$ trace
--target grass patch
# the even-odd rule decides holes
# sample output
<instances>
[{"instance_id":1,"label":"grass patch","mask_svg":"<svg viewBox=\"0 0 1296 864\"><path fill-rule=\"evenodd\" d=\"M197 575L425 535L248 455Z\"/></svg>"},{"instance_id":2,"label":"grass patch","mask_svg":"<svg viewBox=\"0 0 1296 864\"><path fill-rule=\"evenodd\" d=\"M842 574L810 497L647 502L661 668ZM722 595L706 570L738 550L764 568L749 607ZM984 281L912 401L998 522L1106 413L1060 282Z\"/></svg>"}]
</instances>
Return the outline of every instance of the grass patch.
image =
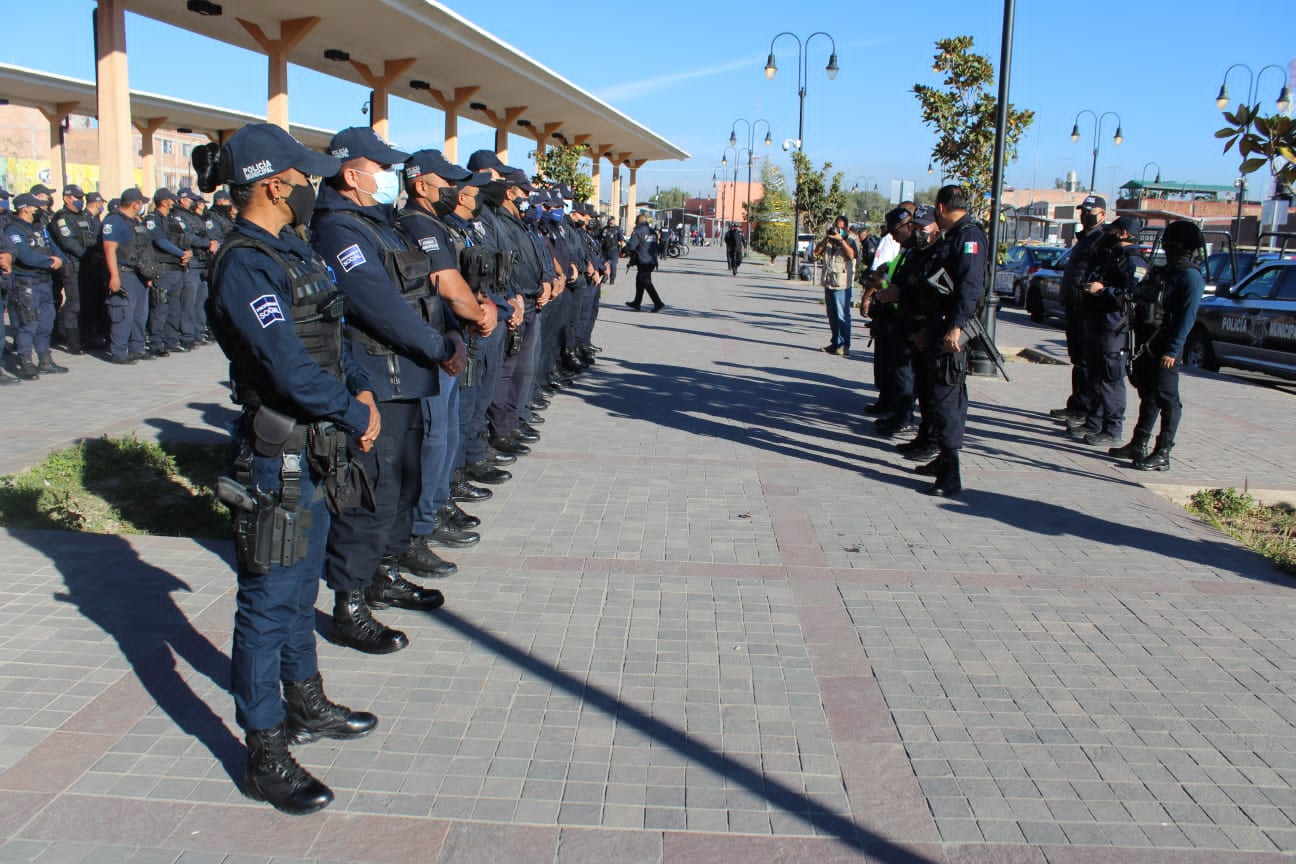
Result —
<instances>
[{"instance_id":1,"label":"grass patch","mask_svg":"<svg viewBox=\"0 0 1296 864\"><path fill-rule=\"evenodd\" d=\"M1188 509L1201 516L1208 522L1272 561L1284 572L1296 575L1296 514L1284 507L1264 505L1245 492L1232 488L1200 490L1189 497Z\"/></svg>"},{"instance_id":2,"label":"grass patch","mask_svg":"<svg viewBox=\"0 0 1296 864\"><path fill-rule=\"evenodd\" d=\"M145 534L192 537L226 538L230 532L228 511L211 492L217 477L227 469L228 452L225 446L188 443L160 444L131 437L90 439L50 455L43 462L19 474L0 477L0 525L106 534Z\"/></svg>"}]
</instances>

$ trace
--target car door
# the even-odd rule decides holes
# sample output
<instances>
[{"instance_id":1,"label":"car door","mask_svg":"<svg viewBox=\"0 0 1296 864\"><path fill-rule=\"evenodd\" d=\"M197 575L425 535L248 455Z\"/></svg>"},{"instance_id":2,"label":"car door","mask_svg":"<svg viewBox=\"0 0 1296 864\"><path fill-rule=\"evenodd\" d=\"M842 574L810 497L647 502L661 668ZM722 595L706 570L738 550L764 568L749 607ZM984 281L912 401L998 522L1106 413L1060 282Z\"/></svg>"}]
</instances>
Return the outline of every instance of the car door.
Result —
<instances>
[{"instance_id":1,"label":"car door","mask_svg":"<svg viewBox=\"0 0 1296 864\"><path fill-rule=\"evenodd\" d=\"M1025 247L1015 246L1007 251L1003 265L996 273L994 287L996 293L1002 295L1012 295L1014 282L1023 271L1023 259L1026 253Z\"/></svg>"},{"instance_id":2,"label":"car door","mask_svg":"<svg viewBox=\"0 0 1296 864\"><path fill-rule=\"evenodd\" d=\"M1287 377L1296 377L1296 267L1283 267L1273 297L1261 304L1260 315L1262 319L1263 333L1260 361L1268 371Z\"/></svg>"},{"instance_id":3,"label":"car door","mask_svg":"<svg viewBox=\"0 0 1296 864\"><path fill-rule=\"evenodd\" d=\"M1283 268L1272 266L1257 271L1226 298L1210 305L1217 309L1220 316L1218 323L1212 334L1214 342L1213 347L1216 357L1222 365L1254 367L1263 361L1264 308L1273 294L1283 273Z\"/></svg>"}]
</instances>

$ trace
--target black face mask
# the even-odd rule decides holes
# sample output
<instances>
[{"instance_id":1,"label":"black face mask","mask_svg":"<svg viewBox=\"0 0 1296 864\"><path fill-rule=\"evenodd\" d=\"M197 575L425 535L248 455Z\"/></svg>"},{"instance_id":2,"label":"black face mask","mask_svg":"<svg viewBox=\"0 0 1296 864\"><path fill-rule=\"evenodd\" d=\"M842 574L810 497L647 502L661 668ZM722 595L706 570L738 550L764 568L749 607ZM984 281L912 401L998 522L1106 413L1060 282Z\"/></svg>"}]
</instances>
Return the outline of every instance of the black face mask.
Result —
<instances>
[{"instance_id":1,"label":"black face mask","mask_svg":"<svg viewBox=\"0 0 1296 864\"><path fill-rule=\"evenodd\" d=\"M480 189L478 199L488 205L494 207L498 207L503 201L505 197L507 189L506 185L503 181L495 180Z\"/></svg>"},{"instance_id":2,"label":"black face mask","mask_svg":"<svg viewBox=\"0 0 1296 864\"><path fill-rule=\"evenodd\" d=\"M1081 224L1085 230L1091 229L1097 225L1099 221L1097 215L1087 212L1083 212L1080 219Z\"/></svg>"},{"instance_id":3,"label":"black face mask","mask_svg":"<svg viewBox=\"0 0 1296 864\"><path fill-rule=\"evenodd\" d=\"M233 217L233 209L232 205L222 204L214 205L212 209L216 211L227 218L232 219Z\"/></svg>"},{"instance_id":4,"label":"black face mask","mask_svg":"<svg viewBox=\"0 0 1296 864\"><path fill-rule=\"evenodd\" d=\"M440 217L444 217L450 214L457 206L459 195L458 189L450 185L446 187L441 187L438 191L438 198L432 202L432 208L434 213Z\"/></svg>"},{"instance_id":5,"label":"black face mask","mask_svg":"<svg viewBox=\"0 0 1296 864\"><path fill-rule=\"evenodd\" d=\"M285 199L292 213L293 219L293 225L299 226L308 224L314 211L317 195L315 189L309 184L293 186L289 194Z\"/></svg>"}]
</instances>

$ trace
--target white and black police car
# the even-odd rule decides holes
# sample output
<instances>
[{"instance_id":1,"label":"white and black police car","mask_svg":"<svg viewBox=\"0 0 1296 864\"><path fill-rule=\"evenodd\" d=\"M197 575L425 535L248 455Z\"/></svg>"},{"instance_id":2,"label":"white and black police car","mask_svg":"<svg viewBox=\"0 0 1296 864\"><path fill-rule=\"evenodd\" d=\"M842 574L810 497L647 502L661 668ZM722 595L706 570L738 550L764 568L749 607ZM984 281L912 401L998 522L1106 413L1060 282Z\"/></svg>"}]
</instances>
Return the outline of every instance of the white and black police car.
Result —
<instances>
[{"instance_id":1,"label":"white and black police car","mask_svg":"<svg viewBox=\"0 0 1296 864\"><path fill-rule=\"evenodd\" d=\"M1224 366L1244 369L1296 380L1296 260L1276 260L1259 266L1227 291L1203 298L1199 308L1196 323L1185 345L1183 360L1185 366L1215 371Z\"/></svg>"}]
</instances>

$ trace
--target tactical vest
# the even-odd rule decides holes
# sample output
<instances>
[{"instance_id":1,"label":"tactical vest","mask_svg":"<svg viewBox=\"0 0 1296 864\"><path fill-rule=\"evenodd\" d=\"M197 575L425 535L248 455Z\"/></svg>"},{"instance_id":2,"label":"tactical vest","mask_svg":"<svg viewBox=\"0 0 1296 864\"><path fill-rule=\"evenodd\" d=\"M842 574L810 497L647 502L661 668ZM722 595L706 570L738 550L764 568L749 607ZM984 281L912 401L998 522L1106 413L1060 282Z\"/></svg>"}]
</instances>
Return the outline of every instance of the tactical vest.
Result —
<instances>
[{"instance_id":1,"label":"tactical vest","mask_svg":"<svg viewBox=\"0 0 1296 864\"><path fill-rule=\"evenodd\" d=\"M203 216L183 208L173 210L173 215L179 214L180 218L184 221L186 230L189 235L189 247L192 251L195 259L201 267L206 267L210 262L212 255L208 247L211 237L208 227L208 222Z\"/></svg>"},{"instance_id":2,"label":"tactical vest","mask_svg":"<svg viewBox=\"0 0 1296 864\"><path fill-rule=\"evenodd\" d=\"M87 256L99 240L90 216L84 212L74 212L65 208L55 215L55 221L60 223L74 233L78 242L86 251Z\"/></svg>"},{"instance_id":3,"label":"tactical vest","mask_svg":"<svg viewBox=\"0 0 1296 864\"><path fill-rule=\"evenodd\" d=\"M9 226L8 231L18 231L23 235L25 244L36 251L52 258L54 254L44 231L19 219L15 219ZM15 254L12 266L14 285L21 288L51 282L53 278L52 271L42 268L30 267L21 263Z\"/></svg>"},{"instance_id":4,"label":"tactical vest","mask_svg":"<svg viewBox=\"0 0 1296 864\"><path fill-rule=\"evenodd\" d=\"M169 242L182 250L186 249L188 243L183 225L177 221L174 208L179 206L174 204L172 213L164 216L159 213L152 214L145 220L146 226L149 220L160 220L164 235ZM182 265L179 257L169 252L154 246L154 254L162 269L167 271L181 269Z\"/></svg>"},{"instance_id":5,"label":"tactical vest","mask_svg":"<svg viewBox=\"0 0 1296 864\"><path fill-rule=\"evenodd\" d=\"M422 209L406 209L398 212L397 219L402 233L414 242L418 243L418 236L423 233L416 227L419 219L426 218L449 231L449 228L432 214ZM442 333L447 332L447 305L437 292L435 284L429 292L429 297L424 306L426 313L425 319L433 328ZM456 245L456 261L459 250ZM455 242L451 234L451 243ZM429 261L429 272L431 266Z\"/></svg>"},{"instance_id":6,"label":"tactical vest","mask_svg":"<svg viewBox=\"0 0 1296 864\"><path fill-rule=\"evenodd\" d=\"M273 260L289 276L291 300L290 309L294 330L310 358L336 379L343 380L342 358L344 301L326 264L317 254L313 253L306 259L276 250L264 242L240 232L233 232L213 257L208 274L214 298L220 291L220 269L225 257L231 250L243 247L255 248ZM262 401L260 394L242 381L234 383L238 401L248 407L258 407Z\"/></svg>"},{"instance_id":7,"label":"tactical vest","mask_svg":"<svg viewBox=\"0 0 1296 864\"><path fill-rule=\"evenodd\" d=\"M361 228L382 251L384 268L404 300L423 322L431 323L433 318L430 262L421 249L412 249L405 241L403 235L394 229L384 231L365 216L350 210L342 210L335 213ZM373 355L393 355L394 351L362 331L348 326L346 335Z\"/></svg>"},{"instance_id":8,"label":"tactical vest","mask_svg":"<svg viewBox=\"0 0 1296 864\"><path fill-rule=\"evenodd\" d=\"M142 219L131 219L124 216L132 227L132 234L130 239L119 244L117 261L119 266L136 273L146 281L157 277L161 272L161 268L152 239L152 235Z\"/></svg>"}]
</instances>

